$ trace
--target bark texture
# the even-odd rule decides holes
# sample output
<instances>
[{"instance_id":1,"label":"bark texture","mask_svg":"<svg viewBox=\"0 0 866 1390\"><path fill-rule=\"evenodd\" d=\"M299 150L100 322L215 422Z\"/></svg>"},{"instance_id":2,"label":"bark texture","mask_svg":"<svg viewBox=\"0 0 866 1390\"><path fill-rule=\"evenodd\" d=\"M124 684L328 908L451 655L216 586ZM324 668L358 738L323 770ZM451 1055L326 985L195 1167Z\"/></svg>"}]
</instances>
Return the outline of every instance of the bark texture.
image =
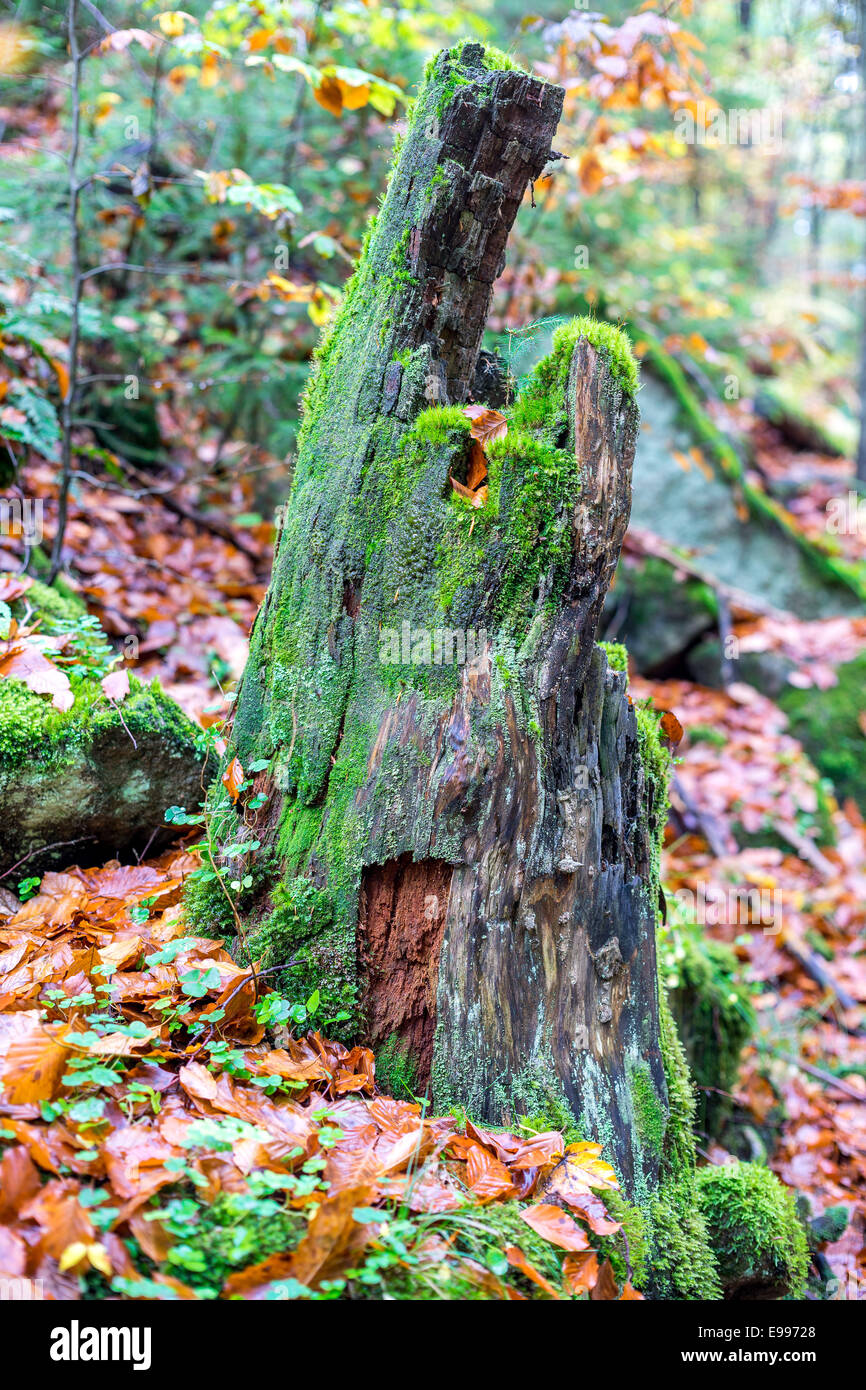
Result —
<instances>
[{"instance_id":1,"label":"bark texture","mask_svg":"<svg viewBox=\"0 0 866 1390\"><path fill-rule=\"evenodd\" d=\"M604 1141L629 1191L647 1193L656 1183L668 1103L660 1050L654 936L665 758L652 716L631 706L625 674L595 642L599 617L629 516L631 471L638 421L635 367L624 338L606 325L577 321L558 330L553 349L507 412L509 434L488 447L488 499L476 509L456 495L451 479L467 480L472 444L461 405L471 393L491 290L521 198L548 158L564 94L471 43L438 57L422 89L384 201L339 314L323 345L308 395L292 494L285 510L271 588L259 615L234 724L234 749L244 764L268 760L255 785L269 799L242 831L272 846L280 878L251 915L253 951L279 953L297 990L318 985L334 1005L353 998L361 1032L375 1045L395 1036L411 1049L438 1105L463 1104L475 1117L497 1121L570 1110L587 1135Z\"/></svg>"}]
</instances>

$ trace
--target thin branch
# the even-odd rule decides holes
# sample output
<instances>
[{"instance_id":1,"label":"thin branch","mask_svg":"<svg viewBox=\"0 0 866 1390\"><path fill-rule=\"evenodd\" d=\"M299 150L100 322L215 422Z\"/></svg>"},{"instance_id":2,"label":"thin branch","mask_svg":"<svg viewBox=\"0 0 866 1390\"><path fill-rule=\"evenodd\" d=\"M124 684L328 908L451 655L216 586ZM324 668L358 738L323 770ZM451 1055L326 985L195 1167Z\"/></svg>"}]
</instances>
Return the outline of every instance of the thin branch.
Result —
<instances>
[{"instance_id":1,"label":"thin branch","mask_svg":"<svg viewBox=\"0 0 866 1390\"><path fill-rule=\"evenodd\" d=\"M73 67L72 96L72 132L68 160L69 192L70 260L72 275L71 318L69 346L69 371L61 409L62 449L57 528L55 534L48 582L52 584L62 566L63 548L68 516L68 496L71 482L73 411L77 388L79 325L82 286L79 214L79 181L77 171L80 142L81 110L81 94L80 90L82 59L77 36L78 0L69 0L68 25L70 54Z\"/></svg>"}]
</instances>

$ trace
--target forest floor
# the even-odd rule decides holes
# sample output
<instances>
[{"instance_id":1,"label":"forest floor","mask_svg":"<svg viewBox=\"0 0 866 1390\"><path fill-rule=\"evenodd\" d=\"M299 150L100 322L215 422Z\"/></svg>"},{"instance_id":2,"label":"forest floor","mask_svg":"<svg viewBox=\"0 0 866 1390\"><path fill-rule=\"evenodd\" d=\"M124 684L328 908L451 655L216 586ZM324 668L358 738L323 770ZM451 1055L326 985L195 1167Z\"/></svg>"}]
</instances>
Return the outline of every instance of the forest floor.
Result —
<instances>
[{"instance_id":1,"label":"forest floor","mask_svg":"<svg viewBox=\"0 0 866 1390\"><path fill-rule=\"evenodd\" d=\"M592 1289L593 1298L637 1297L604 1256L604 1237L617 1229L602 1205L615 1180L593 1144L572 1146L565 1165L583 1202L572 1207L603 1245L543 1196L563 1136L457 1131L454 1117L426 1118L417 1104L377 1092L372 1053L309 1035L268 1047L251 977L213 940L184 936L179 906L182 883L198 861L183 846L140 864L87 865L44 875L37 895L21 905L9 879L0 890L0 960L5 978L0 1014L8 1102L0 1113L3 1136L18 1141L2 1158L0 1271L40 1280L53 1297L104 1296L110 1287L134 1297L271 1296L341 1278L355 1265L371 1295L407 1256L400 1242L409 1240L417 1279L450 1263L456 1288L472 1285L490 1296L520 1298L535 1286L555 1296ZM850 1208L848 1230L825 1253L838 1279L861 1291L866 1273L866 1039L859 1022L866 996L866 825L852 802L832 809L837 844L821 851L802 834L800 814L815 804L814 778L777 707L743 683L719 692L686 683L632 679L632 693L676 713L685 727L663 869L666 891L746 883L779 895L782 925L708 926L709 933L733 943L758 1009L759 1029L745 1056L734 1100L734 1122L754 1152L809 1198L813 1216L838 1203ZM77 483L67 539L73 580L114 638L139 637L138 676L158 679L192 716L210 724L229 712L223 690L243 672L249 628L266 586L271 528L254 520L236 530L244 549L163 505L159 484L142 496L86 478ZM250 1199L260 1203L287 1189L292 1216L314 1200L321 1204L295 1254L245 1265L243 1250L214 1257L204 1272L183 1248L183 1206L156 1223L142 1210L153 1195L187 1178L208 1197L244 1192L249 1173L269 1173L271 1189ZM520 1239L482 1240L477 1251L455 1236L467 1193L485 1205L533 1195ZM404 1211L438 1218L423 1234L383 1225L372 1205L385 1196L404 1201ZM804 624L780 637L820 664L820 625ZM741 848L736 841L770 817L785 848ZM250 513L253 500L235 483L219 499L221 517ZM51 496L54 469L34 464L24 484L32 495ZM198 485L174 481L171 497L195 512L204 506ZM214 1048L213 1008L222 1008L234 1047ZM108 982L127 1026L98 1014ZM48 982L58 990L48 1023L40 1022L37 1000ZM131 1240L146 1259L147 1279L129 1256ZM708 1141L703 1156L724 1162L727 1151ZM66 1076L63 1102L46 1101ZM0 569L17 568L16 556L6 554ZM539 1252L555 1255L557 1278ZM41 1187L37 1168L53 1176Z\"/></svg>"}]
</instances>

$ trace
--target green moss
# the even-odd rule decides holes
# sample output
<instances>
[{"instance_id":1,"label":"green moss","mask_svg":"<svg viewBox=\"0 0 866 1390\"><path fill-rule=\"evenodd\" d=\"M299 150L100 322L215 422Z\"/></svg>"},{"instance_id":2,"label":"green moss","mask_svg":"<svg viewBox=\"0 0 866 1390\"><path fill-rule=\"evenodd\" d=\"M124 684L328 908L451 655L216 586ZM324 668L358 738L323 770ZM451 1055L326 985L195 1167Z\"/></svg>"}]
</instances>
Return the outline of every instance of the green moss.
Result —
<instances>
[{"instance_id":1,"label":"green moss","mask_svg":"<svg viewBox=\"0 0 866 1390\"><path fill-rule=\"evenodd\" d=\"M629 1078L634 1120L641 1141L655 1154L661 1156L663 1148L667 1124L667 1115L659 1100L649 1066L644 1059L639 1059L630 1069Z\"/></svg>"},{"instance_id":2,"label":"green moss","mask_svg":"<svg viewBox=\"0 0 866 1390\"><path fill-rule=\"evenodd\" d=\"M720 1286L715 1257L710 1245L706 1224L697 1199L695 1142L694 1138L695 1096L684 1052L662 990L660 1001L660 1040L668 1094L669 1114L664 1138L658 1190L642 1205L647 1218L650 1281L652 1294L660 1299L709 1300L720 1298Z\"/></svg>"},{"instance_id":3,"label":"green moss","mask_svg":"<svg viewBox=\"0 0 866 1390\"><path fill-rule=\"evenodd\" d=\"M569 356L580 339L586 339L607 361L613 378L628 395L635 396L639 388L639 367L633 352L631 342L625 331L606 321L584 316L562 325L555 331L553 338L553 352Z\"/></svg>"},{"instance_id":4,"label":"green moss","mask_svg":"<svg viewBox=\"0 0 866 1390\"><path fill-rule=\"evenodd\" d=\"M45 769L71 763L87 752L102 735L125 728L133 738L156 732L162 734L178 756L197 758L197 730L180 709L161 689L157 681L147 686L132 677L130 681L130 693L120 707L109 702L97 681L74 675L69 679L75 700L68 711L57 711L46 696L33 692L22 682L14 678L0 679L0 775L14 775L16 763L26 759L31 764Z\"/></svg>"},{"instance_id":5,"label":"green moss","mask_svg":"<svg viewBox=\"0 0 866 1390\"><path fill-rule=\"evenodd\" d=\"M275 1201L243 1194L222 1192L209 1206L197 1205L192 1221L179 1208L171 1224L185 1230L185 1234L174 1242L167 1256L166 1271L206 1297L216 1297L228 1276L233 1272L259 1263L271 1255L292 1250L299 1244L307 1229L307 1221L302 1212L287 1209ZM173 1211L171 1203L165 1210Z\"/></svg>"},{"instance_id":6,"label":"green moss","mask_svg":"<svg viewBox=\"0 0 866 1390\"><path fill-rule=\"evenodd\" d=\"M221 886L215 871L206 860L203 867L189 876L184 884L183 895L184 918L193 934L217 939L233 937L236 931L235 917L226 894L227 889L239 915L243 917L272 882L277 870L277 858L273 851L259 850L244 861L243 876L252 878L252 882L239 894ZM226 874L226 878L231 881L233 874Z\"/></svg>"},{"instance_id":7,"label":"green moss","mask_svg":"<svg viewBox=\"0 0 866 1390\"><path fill-rule=\"evenodd\" d=\"M660 892L660 866L668 806L668 786L671 764L671 752L661 733L658 713L653 709L651 701L647 700L634 705L637 727L639 751L645 778L645 794L643 812L646 819L650 841L651 861L647 884L647 891L654 913L657 909Z\"/></svg>"},{"instance_id":8,"label":"green moss","mask_svg":"<svg viewBox=\"0 0 866 1390\"><path fill-rule=\"evenodd\" d=\"M603 1196L604 1203L611 1218L622 1225L622 1232L602 1239L599 1248L600 1258L610 1259L616 1279L621 1286L629 1278L635 1288L642 1290L646 1288L649 1280L649 1246L646 1217L640 1206L627 1200L620 1191L604 1191Z\"/></svg>"},{"instance_id":9,"label":"green moss","mask_svg":"<svg viewBox=\"0 0 866 1390\"><path fill-rule=\"evenodd\" d=\"M375 1062L375 1075L377 1085L387 1094L400 1099L414 1099L418 1086L417 1078L418 1070L417 1059L412 1056L407 1043L403 1042L397 1034L392 1034L382 1044L376 1053Z\"/></svg>"},{"instance_id":10,"label":"green moss","mask_svg":"<svg viewBox=\"0 0 866 1390\"><path fill-rule=\"evenodd\" d=\"M518 1246L529 1261L557 1290L562 1287L562 1252L533 1230L522 1218L523 1204L513 1201L492 1203L480 1209L476 1207L444 1217L441 1224L441 1233L446 1236L451 1233L459 1253L486 1266L492 1250L502 1251L509 1246ZM532 1295L530 1282L520 1275L518 1287L532 1297L540 1296L538 1289Z\"/></svg>"},{"instance_id":11,"label":"green moss","mask_svg":"<svg viewBox=\"0 0 866 1390\"><path fill-rule=\"evenodd\" d=\"M35 610L41 618L41 629L49 632L53 630L52 619L72 620L85 614L86 610L84 605L76 595L46 584L35 579L25 594L10 605L13 616L21 622L28 609Z\"/></svg>"},{"instance_id":12,"label":"green moss","mask_svg":"<svg viewBox=\"0 0 866 1390\"><path fill-rule=\"evenodd\" d=\"M821 773L832 781L839 800L851 797L866 811L866 741L860 722L866 709L866 651L836 668L837 684L827 689L786 687L777 702L789 719L789 732L801 742Z\"/></svg>"},{"instance_id":13,"label":"green moss","mask_svg":"<svg viewBox=\"0 0 866 1390\"><path fill-rule=\"evenodd\" d=\"M609 669L628 674L628 652L624 645L614 642L604 642L598 643L606 653Z\"/></svg>"},{"instance_id":14,"label":"green moss","mask_svg":"<svg viewBox=\"0 0 866 1390\"><path fill-rule=\"evenodd\" d=\"M698 1172L698 1195L720 1271L726 1297L764 1296L798 1298L802 1296L809 1258L806 1234L797 1216L794 1193L783 1185L770 1170L753 1163L738 1163L705 1167Z\"/></svg>"},{"instance_id":15,"label":"green moss","mask_svg":"<svg viewBox=\"0 0 866 1390\"><path fill-rule=\"evenodd\" d=\"M698 1089L696 1123L702 1134L718 1135L732 1105L728 1097L736 1082L741 1054L755 1027L755 1014L748 989L740 982L737 958L729 945L708 938L703 930L677 910L676 899L669 899L669 923L659 933L659 951L662 974L668 986L670 1005Z\"/></svg>"}]
</instances>

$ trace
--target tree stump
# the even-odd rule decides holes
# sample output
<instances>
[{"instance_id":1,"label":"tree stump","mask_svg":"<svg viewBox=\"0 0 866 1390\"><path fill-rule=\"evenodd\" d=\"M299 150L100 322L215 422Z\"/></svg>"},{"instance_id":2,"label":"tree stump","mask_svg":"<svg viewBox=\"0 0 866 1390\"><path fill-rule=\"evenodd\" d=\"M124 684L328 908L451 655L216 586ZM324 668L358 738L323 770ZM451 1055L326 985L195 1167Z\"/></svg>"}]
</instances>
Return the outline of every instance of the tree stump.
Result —
<instances>
[{"instance_id":1,"label":"tree stump","mask_svg":"<svg viewBox=\"0 0 866 1390\"><path fill-rule=\"evenodd\" d=\"M487 481L463 406L472 394L484 324L511 226L527 185L545 169L562 104L562 90L518 71L502 56L468 42L431 63L345 301L323 342L307 395L291 495L282 517L272 583L257 620L234 723L232 753L256 772L257 810L245 809L246 834L271 849L277 880L247 916L252 954L284 963L294 990L320 988L329 1011L350 1002L357 1034L375 1048L390 1039L408 1049L437 1106L461 1105L488 1122L570 1111L587 1136L604 1142L628 1192L651 1192L657 1180L668 1102L661 1053L654 935L666 756L651 715L631 706L623 662L596 645L597 625L627 524L637 420L635 364L621 333L585 319L558 329L551 352L507 411L508 433L486 444Z\"/></svg>"}]
</instances>

